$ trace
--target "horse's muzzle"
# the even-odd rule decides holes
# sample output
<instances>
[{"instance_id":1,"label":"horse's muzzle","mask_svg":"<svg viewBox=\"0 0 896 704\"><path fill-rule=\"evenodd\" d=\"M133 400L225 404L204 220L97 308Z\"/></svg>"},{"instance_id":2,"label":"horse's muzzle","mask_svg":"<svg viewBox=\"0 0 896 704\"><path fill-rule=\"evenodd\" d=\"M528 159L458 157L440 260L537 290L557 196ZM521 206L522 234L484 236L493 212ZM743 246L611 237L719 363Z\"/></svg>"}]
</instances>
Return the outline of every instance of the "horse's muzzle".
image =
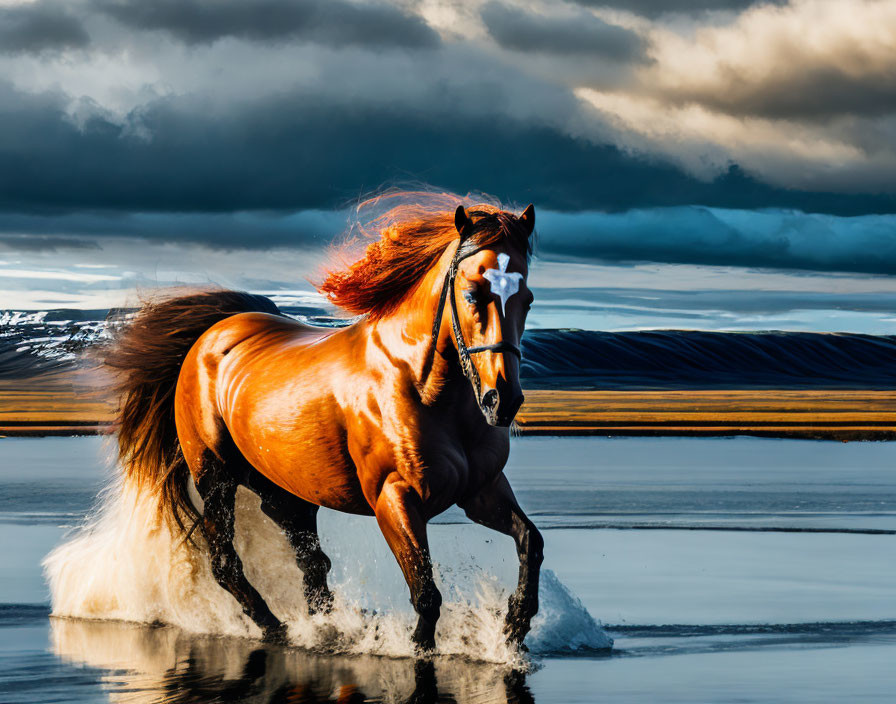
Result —
<instances>
[{"instance_id":1,"label":"horse's muzzle","mask_svg":"<svg viewBox=\"0 0 896 704\"><path fill-rule=\"evenodd\" d=\"M496 389L489 389L482 397L480 407L488 423L493 426L507 427L512 423L524 400L524 395L520 392L513 394L500 394Z\"/></svg>"}]
</instances>

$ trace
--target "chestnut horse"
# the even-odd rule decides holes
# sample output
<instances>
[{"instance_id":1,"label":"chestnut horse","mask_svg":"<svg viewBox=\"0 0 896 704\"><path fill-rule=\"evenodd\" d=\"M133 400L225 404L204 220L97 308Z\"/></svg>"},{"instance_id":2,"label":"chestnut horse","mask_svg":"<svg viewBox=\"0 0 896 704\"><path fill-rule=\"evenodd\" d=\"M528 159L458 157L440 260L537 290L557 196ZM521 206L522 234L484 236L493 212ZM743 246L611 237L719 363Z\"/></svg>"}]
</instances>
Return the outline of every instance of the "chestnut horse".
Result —
<instances>
[{"instance_id":1,"label":"chestnut horse","mask_svg":"<svg viewBox=\"0 0 896 704\"><path fill-rule=\"evenodd\" d=\"M418 620L413 640L418 651L431 651L442 598L435 584L427 537L427 521L457 503L473 521L513 537L520 558L519 583L509 602L505 631L509 643L521 645L536 611L543 538L517 503L503 470L509 454L509 427L522 403L519 344L533 296L526 285L535 215L531 204L519 217L487 204L440 211L401 204L382 216L380 236L348 270L331 272L320 288L334 303L363 316L350 327L314 328L282 315L268 298L224 290L195 292L146 304L122 330L108 350L105 361L119 372L121 399L118 440L120 455L128 478L158 493L160 510L184 530L183 516L194 515L207 541L214 576L270 640L284 639L284 626L245 576L233 544L235 492L242 484L261 496L261 509L282 528L294 549L310 612L329 610L333 598L326 581L331 562L321 549L316 522L318 507L374 516L406 579ZM190 475L203 502L201 518L188 495Z\"/></svg>"}]
</instances>

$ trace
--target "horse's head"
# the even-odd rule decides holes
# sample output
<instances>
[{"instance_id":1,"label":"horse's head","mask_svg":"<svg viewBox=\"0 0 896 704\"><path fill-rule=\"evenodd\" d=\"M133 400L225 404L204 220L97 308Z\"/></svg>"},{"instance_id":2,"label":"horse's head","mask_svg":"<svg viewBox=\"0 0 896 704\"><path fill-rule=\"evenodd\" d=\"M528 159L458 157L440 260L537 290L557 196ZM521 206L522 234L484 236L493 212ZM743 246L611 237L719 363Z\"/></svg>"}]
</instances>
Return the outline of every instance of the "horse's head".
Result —
<instances>
[{"instance_id":1,"label":"horse's head","mask_svg":"<svg viewBox=\"0 0 896 704\"><path fill-rule=\"evenodd\" d=\"M520 343L527 315L534 298L527 285L528 263L535 217L533 205L529 205L519 217L500 211L466 210L459 205L455 214L455 225L460 237L460 243L452 265L458 268L449 294L456 309L454 337L461 363L474 388L480 408L489 424L508 427L514 419L524 400L520 382ZM504 235L495 241L494 228L499 228ZM492 236L479 237L486 230L492 230Z\"/></svg>"},{"instance_id":2,"label":"horse's head","mask_svg":"<svg viewBox=\"0 0 896 704\"><path fill-rule=\"evenodd\" d=\"M358 218L357 233L370 240L363 256L346 269L331 270L319 288L333 302L351 312L368 315L368 321L379 326L393 324L398 333L389 339L396 351L403 342L410 342L414 353L430 333L425 355L420 355L419 382L428 379L437 352L450 359L452 344L485 418L492 425L509 426L523 402L520 380L520 342L532 296L527 286L528 262L532 250L535 215L531 204L519 217L487 202L464 208L453 194L398 192L368 200L359 207L359 213L369 208L378 213L386 204L391 206L372 219ZM429 274L432 285L420 286ZM431 388L441 389L440 381Z\"/></svg>"}]
</instances>

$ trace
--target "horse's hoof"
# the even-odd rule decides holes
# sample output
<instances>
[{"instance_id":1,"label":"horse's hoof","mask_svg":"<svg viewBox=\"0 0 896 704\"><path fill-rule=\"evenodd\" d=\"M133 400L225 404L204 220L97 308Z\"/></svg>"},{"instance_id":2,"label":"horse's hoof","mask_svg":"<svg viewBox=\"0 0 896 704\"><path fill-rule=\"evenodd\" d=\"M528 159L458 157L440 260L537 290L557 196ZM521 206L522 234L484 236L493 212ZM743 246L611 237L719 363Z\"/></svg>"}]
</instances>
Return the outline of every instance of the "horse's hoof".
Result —
<instances>
[{"instance_id":1,"label":"horse's hoof","mask_svg":"<svg viewBox=\"0 0 896 704\"><path fill-rule=\"evenodd\" d=\"M415 634L413 639L415 656L419 658L428 658L434 655L435 651L435 641L434 637L419 637Z\"/></svg>"},{"instance_id":2,"label":"horse's hoof","mask_svg":"<svg viewBox=\"0 0 896 704\"><path fill-rule=\"evenodd\" d=\"M427 657L433 654L435 647L435 627L421 618L418 622L417 626L412 636L412 641L415 647L415 655L419 657Z\"/></svg>"},{"instance_id":3,"label":"horse's hoof","mask_svg":"<svg viewBox=\"0 0 896 704\"><path fill-rule=\"evenodd\" d=\"M324 614L328 614L332 612L334 600L333 594L328 591L323 593L311 596L307 601L308 613L312 616L319 613Z\"/></svg>"},{"instance_id":4,"label":"horse's hoof","mask_svg":"<svg viewBox=\"0 0 896 704\"><path fill-rule=\"evenodd\" d=\"M426 658L432 656L435 652L435 643L434 639L424 640L419 641L415 639L414 644L415 656Z\"/></svg>"},{"instance_id":5,"label":"horse's hoof","mask_svg":"<svg viewBox=\"0 0 896 704\"><path fill-rule=\"evenodd\" d=\"M519 637L507 636L506 641L509 648L518 650L521 653L528 653L529 649L523 641L525 637Z\"/></svg>"},{"instance_id":6,"label":"horse's hoof","mask_svg":"<svg viewBox=\"0 0 896 704\"><path fill-rule=\"evenodd\" d=\"M505 626L504 632L507 644L511 647L519 650L522 652L528 652L528 649L523 642L528 632L528 627L520 623L508 622Z\"/></svg>"},{"instance_id":7,"label":"horse's hoof","mask_svg":"<svg viewBox=\"0 0 896 704\"><path fill-rule=\"evenodd\" d=\"M270 644L277 645L285 645L289 644L288 631L286 624L281 623L275 626L265 628L263 634L263 641Z\"/></svg>"}]
</instances>

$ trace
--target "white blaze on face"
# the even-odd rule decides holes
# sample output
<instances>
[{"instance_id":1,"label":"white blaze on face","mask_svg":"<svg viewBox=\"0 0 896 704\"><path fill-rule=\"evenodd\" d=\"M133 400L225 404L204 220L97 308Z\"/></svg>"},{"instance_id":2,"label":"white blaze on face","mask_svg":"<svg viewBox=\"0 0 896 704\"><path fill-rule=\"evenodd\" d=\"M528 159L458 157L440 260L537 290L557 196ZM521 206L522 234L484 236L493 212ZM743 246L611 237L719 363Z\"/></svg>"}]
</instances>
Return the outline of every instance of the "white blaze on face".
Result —
<instances>
[{"instance_id":1,"label":"white blaze on face","mask_svg":"<svg viewBox=\"0 0 896 704\"><path fill-rule=\"evenodd\" d=\"M498 253L498 269L489 269L482 274L490 283L490 288L492 293L500 298L502 309L502 315L507 313L505 312L506 300L519 291L519 282L522 278L522 274L514 272L507 272L506 268L509 262L510 258L506 253Z\"/></svg>"}]
</instances>

